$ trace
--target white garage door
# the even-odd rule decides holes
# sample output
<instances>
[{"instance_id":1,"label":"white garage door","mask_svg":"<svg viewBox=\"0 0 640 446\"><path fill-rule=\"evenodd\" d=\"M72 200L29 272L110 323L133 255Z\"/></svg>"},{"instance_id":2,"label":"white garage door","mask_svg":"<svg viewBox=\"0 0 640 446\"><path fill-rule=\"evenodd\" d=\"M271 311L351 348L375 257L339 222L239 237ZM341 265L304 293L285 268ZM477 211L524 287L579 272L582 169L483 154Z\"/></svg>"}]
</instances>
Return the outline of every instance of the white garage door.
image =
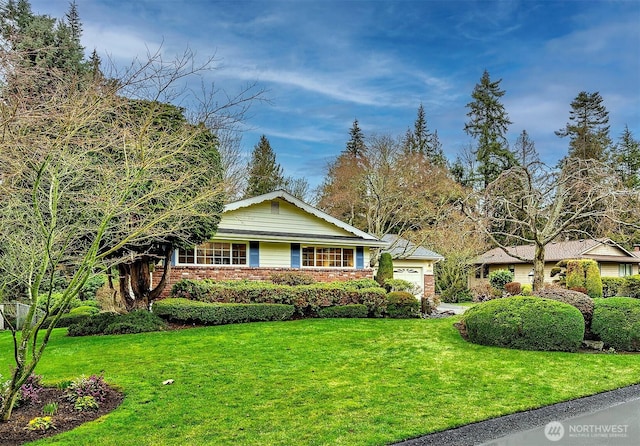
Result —
<instances>
[{"instance_id":1,"label":"white garage door","mask_svg":"<svg viewBox=\"0 0 640 446\"><path fill-rule=\"evenodd\" d=\"M419 288L419 292L415 296L421 296L423 292L423 287L424 283L423 272L421 267L415 267L417 268L410 267L412 268L394 268L394 279L401 279L415 284Z\"/></svg>"}]
</instances>

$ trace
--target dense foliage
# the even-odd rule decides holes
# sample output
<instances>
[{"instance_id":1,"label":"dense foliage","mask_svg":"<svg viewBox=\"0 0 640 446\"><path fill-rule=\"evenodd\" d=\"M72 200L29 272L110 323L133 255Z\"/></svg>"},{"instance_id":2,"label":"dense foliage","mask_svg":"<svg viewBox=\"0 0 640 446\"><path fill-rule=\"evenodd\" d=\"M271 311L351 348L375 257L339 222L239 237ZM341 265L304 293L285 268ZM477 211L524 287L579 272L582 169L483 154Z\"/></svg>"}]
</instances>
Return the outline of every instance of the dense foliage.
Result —
<instances>
[{"instance_id":1,"label":"dense foliage","mask_svg":"<svg viewBox=\"0 0 640 446\"><path fill-rule=\"evenodd\" d=\"M403 291L394 291L387 294L386 299L386 314L392 318L415 318L420 316L420 302L413 294Z\"/></svg>"},{"instance_id":2,"label":"dense foliage","mask_svg":"<svg viewBox=\"0 0 640 446\"><path fill-rule=\"evenodd\" d=\"M158 301L154 303L152 310L155 315L172 322L187 323L194 323L206 325L216 325L262 321L275 321L288 320L293 316L295 309L294 305L261 303L257 304L211 303L202 302L181 298L171 298Z\"/></svg>"},{"instance_id":3,"label":"dense foliage","mask_svg":"<svg viewBox=\"0 0 640 446\"><path fill-rule=\"evenodd\" d=\"M624 277L624 279L622 290L622 295L629 297L640 299L640 275L635 275L631 276Z\"/></svg>"},{"instance_id":4,"label":"dense foliage","mask_svg":"<svg viewBox=\"0 0 640 446\"><path fill-rule=\"evenodd\" d=\"M380 286L384 286L386 281L393 278L393 261L392 257L390 253L382 253L379 258L378 263L378 269L376 274L375 279Z\"/></svg>"},{"instance_id":5,"label":"dense foliage","mask_svg":"<svg viewBox=\"0 0 640 446\"><path fill-rule=\"evenodd\" d=\"M603 286L597 262L589 259L580 259L578 260L571 260L567 261L566 281L566 288L573 289L583 287L591 298L598 298L603 296Z\"/></svg>"},{"instance_id":6,"label":"dense foliage","mask_svg":"<svg viewBox=\"0 0 640 446\"><path fill-rule=\"evenodd\" d=\"M507 270L498 270L492 271L489 275L489 284L496 289L503 291L505 290L505 285L508 283L513 282L514 275L511 271Z\"/></svg>"},{"instance_id":7,"label":"dense foliage","mask_svg":"<svg viewBox=\"0 0 640 446\"><path fill-rule=\"evenodd\" d=\"M209 280L196 281L192 280L181 280L173 286L171 296L187 298L204 302L233 303L273 303L295 305L296 315L300 317L317 317L319 310L324 307L354 304L363 304L367 306L370 317L382 317L386 308L385 291L379 287L361 288L374 283L370 278L352 281L325 283L298 286L278 285L266 282L236 281L216 282Z\"/></svg>"},{"instance_id":8,"label":"dense foliage","mask_svg":"<svg viewBox=\"0 0 640 446\"><path fill-rule=\"evenodd\" d=\"M166 323L154 314L144 310L137 310L127 314L105 313L101 313L94 316L86 317L79 321L68 326L68 336L80 336L106 334L126 334L166 330Z\"/></svg>"},{"instance_id":9,"label":"dense foliage","mask_svg":"<svg viewBox=\"0 0 640 446\"><path fill-rule=\"evenodd\" d=\"M516 296L508 298L489 301L476 306L466 311L461 322L461 333L467 336L469 341L479 344L527 350L558 351L576 351L580 346L584 335L585 327L584 320L580 312L570 305L561 302L533 297Z\"/></svg>"},{"instance_id":10,"label":"dense foliage","mask_svg":"<svg viewBox=\"0 0 640 446\"><path fill-rule=\"evenodd\" d=\"M585 294L580 292L558 287L546 287L541 290L535 292L535 296L566 303L575 307L580 311L584 318L586 331L590 328L592 321L594 306L594 300Z\"/></svg>"},{"instance_id":11,"label":"dense foliage","mask_svg":"<svg viewBox=\"0 0 640 446\"><path fill-rule=\"evenodd\" d=\"M608 346L617 350L634 351L640 351L640 300L623 297L614 297L603 299L594 299L594 310L591 328L592 332L596 335Z\"/></svg>"}]
</instances>

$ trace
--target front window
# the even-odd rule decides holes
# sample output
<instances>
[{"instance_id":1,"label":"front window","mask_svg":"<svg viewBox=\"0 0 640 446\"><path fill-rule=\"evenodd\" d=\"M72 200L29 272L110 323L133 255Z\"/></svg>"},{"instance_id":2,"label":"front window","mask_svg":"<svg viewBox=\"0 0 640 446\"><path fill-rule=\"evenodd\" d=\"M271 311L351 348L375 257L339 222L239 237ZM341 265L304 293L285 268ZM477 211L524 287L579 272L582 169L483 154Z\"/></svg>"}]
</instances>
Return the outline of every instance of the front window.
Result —
<instances>
[{"instance_id":1,"label":"front window","mask_svg":"<svg viewBox=\"0 0 640 446\"><path fill-rule=\"evenodd\" d=\"M318 247L310 246L306 246L302 248L302 267L340 267L345 268L354 266L354 250L349 248Z\"/></svg>"},{"instance_id":2,"label":"front window","mask_svg":"<svg viewBox=\"0 0 640 446\"><path fill-rule=\"evenodd\" d=\"M632 264L628 263L629 264L619 264L619 275L620 277L624 277L632 275Z\"/></svg>"},{"instance_id":3,"label":"front window","mask_svg":"<svg viewBox=\"0 0 640 446\"><path fill-rule=\"evenodd\" d=\"M247 248L246 244L240 243L212 242L207 242L193 248L185 249L179 249L178 256L178 263L183 264L210 265L247 265Z\"/></svg>"}]
</instances>

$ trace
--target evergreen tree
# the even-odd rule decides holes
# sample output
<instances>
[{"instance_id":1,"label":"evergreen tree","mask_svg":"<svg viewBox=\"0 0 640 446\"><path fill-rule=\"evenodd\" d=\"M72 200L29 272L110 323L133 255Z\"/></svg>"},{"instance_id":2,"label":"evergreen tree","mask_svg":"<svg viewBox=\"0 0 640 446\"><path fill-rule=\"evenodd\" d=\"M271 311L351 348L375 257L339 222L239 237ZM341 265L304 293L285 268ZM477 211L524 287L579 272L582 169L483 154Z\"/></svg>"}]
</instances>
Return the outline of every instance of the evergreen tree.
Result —
<instances>
[{"instance_id":1,"label":"evergreen tree","mask_svg":"<svg viewBox=\"0 0 640 446\"><path fill-rule=\"evenodd\" d=\"M633 135L626 125L625 129L619 139L619 142L615 145L610 154L610 164L613 169L618 172L623 183L626 187L634 189L640 189L640 141L634 139Z\"/></svg>"},{"instance_id":2,"label":"evergreen tree","mask_svg":"<svg viewBox=\"0 0 640 446\"><path fill-rule=\"evenodd\" d=\"M433 133L431 138L430 151L426 154L432 163L440 167L447 167L447 160L445 156L442 148L442 144L439 139L438 132L436 129Z\"/></svg>"},{"instance_id":3,"label":"evergreen tree","mask_svg":"<svg viewBox=\"0 0 640 446\"><path fill-rule=\"evenodd\" d=\"M554 132L560 137L570 137L568 158L593 159L604 162L606 154L611 145L611 141L609 135L608 112L603 104L603 99L599 92L589 93L581 91L571 103L569 121L564 128Z\"/></svg>"},{"instance_id":4,"label":"evergreen tree","mask_svg":"<svg viewBox=\"0 0 640 446\"><path fill-rule=\"evenodd\" d=\"M413 155L418 154L426 157L428 161L441 167L446 166L446 160L436 131L432 134L428 128L424 106L420 104L414 124L413 130L407 129L403 142L403 151L408 155Z\"/></svg>"},{"instance_id":5,"label":"evergreen tree","mask_svg":"<svg viewBox=\"0 0 640 446\"><path fill-rule=\"evenodd\" d=\"M283 186L284 181L282 168L276 161L276 155L272 149L269 141L265 135L261 135L259 143L254 148L249 166L249 175L247 185L245 192L245 199L274 191Z\"/></svg>"},{"instance_id":6,"label":"evergreen tree","mask_svg":"<svg viewBox=\"0 0 640 446\"><path fill-rule=\"evenodd\" d=\"M491 81L489 73L485 69L480 82L475 86L472 96L473 101L467 104L469 121L465 124L464 131L469 135L477 139L477 146L475 152L478 163L478 172L485 187L495 179L502 172L518 164L514 155L509 149L506 139L506 133L511 122L500 99L506 92L499 87L501 80Z\"/></svg>"},{"instance_id":7,"label":"evergreen tree","mask_svg":"<svg viewBox=\"0 0 640 446\"><path fill-rule=\"evenodd\" d=\"M404 142L404 151L408 154L419 154L426 155L429 151L431 135L428 130L424 108L421 103L418 109L413 131L408 129Z\"/></svg>"},{"instance_id":8,"label":"evergreen tree","mask_svg":"<svg viewBox=\"0 0 640 446\"><path fill-rule=\"evenodd\" d=\"M355 119L351 128L349 132L350 136L350 140L347 142L346 147L345 153L355 158L362 158L366 151L366 146L364 140L364 136L362 131L359 127L357 118Z\"/></svg>"},{"instance_id":9,"label":"evergreen tree","mask_svg":"<svg viewBox=\"0 0 640 446\"><path fill-rule=\"evenodd\" d=\"M531 140L526 130L523 130L516 140L515 147L515 155L517 160L520 165L525 166L529 166L536 163L539 163L540 161L537 151L536 151L534 142Z\"/></svg>"}]
</instances>

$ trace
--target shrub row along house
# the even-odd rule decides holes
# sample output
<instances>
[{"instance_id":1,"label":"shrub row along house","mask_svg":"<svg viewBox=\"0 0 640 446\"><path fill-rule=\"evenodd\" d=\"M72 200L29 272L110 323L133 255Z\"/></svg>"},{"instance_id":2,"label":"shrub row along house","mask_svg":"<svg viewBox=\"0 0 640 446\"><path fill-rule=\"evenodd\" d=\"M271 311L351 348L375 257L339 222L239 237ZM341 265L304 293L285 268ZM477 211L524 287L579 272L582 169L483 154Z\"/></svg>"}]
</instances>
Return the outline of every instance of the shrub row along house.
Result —
<instances>
[{"instance_id":1,"label":"shrub row along house","mask_svg":"<svg viewBox=\"0 0 640 446\"><path fill-rule=\"evenodd\" d=\"M640 258L640 248L636 247L634 252L630 252L609 239L601 239L593 240L589 239L551 243L545 246L545 283L552 283L556 278L552 277L552 270L559 261L570 259L589 259L597 261L601 276L612 277L622 277L639 274ZM506 253L499 247L486 252L476 260L475 276L470 277L470 286L486 282L491 272L499 270L510 270L514 275L514 282L531 283L533 262L525 262ZM508 251L520 257L534 259L534 245L529 245L511 247Z\"/></svg>"},{"instance_id":2,"label":"shrub row along house","mask_svg":"<svg viewBox=\"0 0 640 446\"><path fill-rule=\"evenodd\" d=\"M284 191L281 190L226 204L216 236L210 241L189 249L179 249L174 252L169 279L164 291L167 296L173 284L182 279L246 280L268 280L274 274L286 272L302 272L321 282L338 281L373 277L375 272L371 265L371 255L380 250L388 249L397 260L396 277L411 281L429 296L434 292L433 266L442 256L396 237L381 240L331 216L305 203ZM156 271L154 277L161 277L161 272Z\"/></svg>"}]
</instances>

